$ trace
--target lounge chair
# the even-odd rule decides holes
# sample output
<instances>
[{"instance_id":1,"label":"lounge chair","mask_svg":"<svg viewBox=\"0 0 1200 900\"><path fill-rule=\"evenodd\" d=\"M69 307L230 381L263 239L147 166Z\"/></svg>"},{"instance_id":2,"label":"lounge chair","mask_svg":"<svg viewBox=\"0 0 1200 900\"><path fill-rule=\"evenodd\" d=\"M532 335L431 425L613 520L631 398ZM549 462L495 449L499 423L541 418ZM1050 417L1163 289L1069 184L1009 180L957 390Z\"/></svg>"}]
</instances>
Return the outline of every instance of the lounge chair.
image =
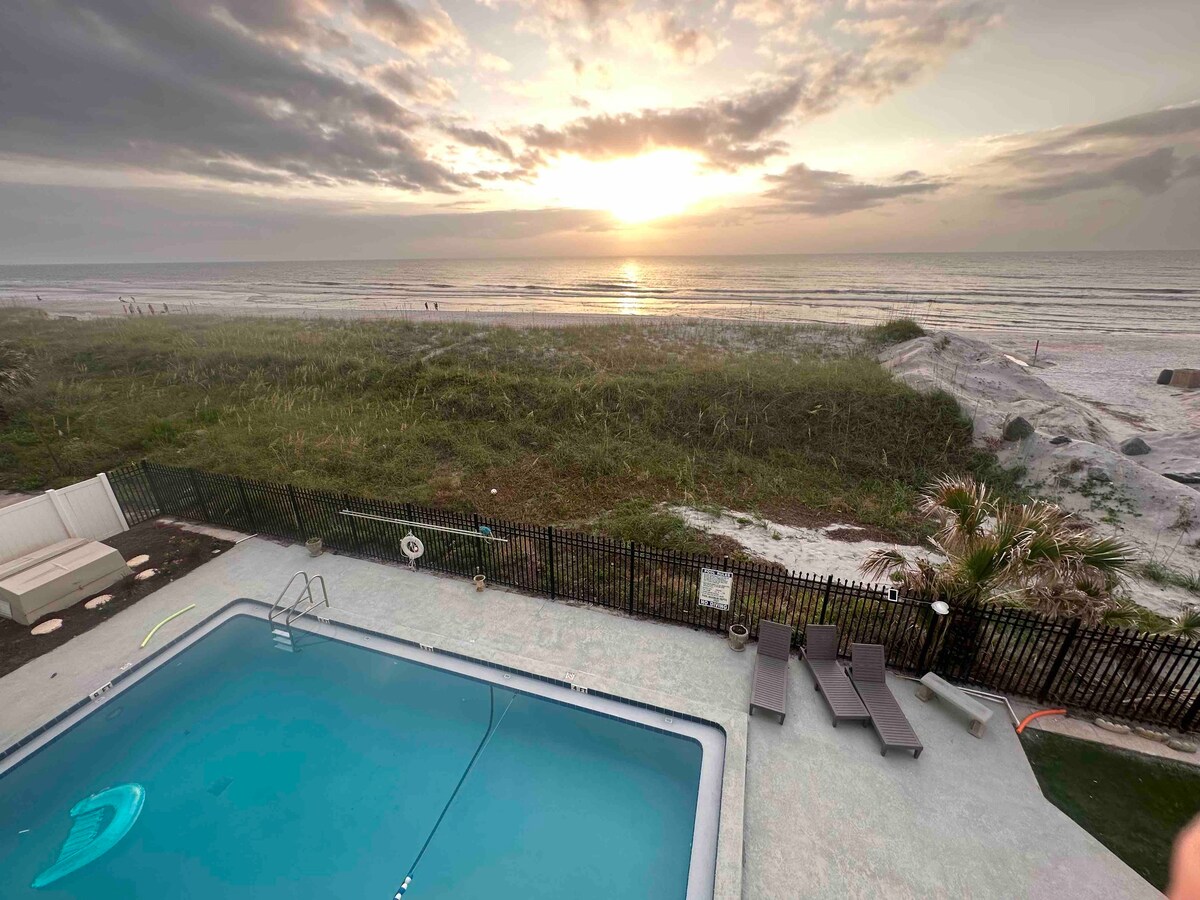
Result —
<instances>
[{"instance_id":1,"label":"lounge chair","mask_svg":"<svg viewBox=\"0 0 1200 900\"><path fill-rule=\"evenodd\" d=\"M806 625L805 645L802 654L815 680L815 687L825 699L832 713L832 723L835 728L839 721L862 721L865 726L869 713L837 659L838 634L836 625Z\"/></svg>"},{"instance_id":2,"label":"lounge chair","mask_svg":"<svg viewBox=\"0 0 1200 900\"><path fill-rule=\"evenodd\" d=\"M922 753L923 746L886 683L885 662L885 650L882 645L854 643L852 649L851 679L870 715L870 720L883 745L881 752L885 757L889 749L913 750L914 760Z\"/></svg>"},{"instance_id":3,"label":"lounge chair","mask_svg":"<svg viewBox=\"0 0 1200 900\"><path fill-rule=\"evenodd\" d=\"M759 622L759 632L749 711L751 715L758 709L770 712L778 716L780 724L785 720L786 708L787 670L793 630L787 625L764 620Z\"/></svg>"}]
</instances>

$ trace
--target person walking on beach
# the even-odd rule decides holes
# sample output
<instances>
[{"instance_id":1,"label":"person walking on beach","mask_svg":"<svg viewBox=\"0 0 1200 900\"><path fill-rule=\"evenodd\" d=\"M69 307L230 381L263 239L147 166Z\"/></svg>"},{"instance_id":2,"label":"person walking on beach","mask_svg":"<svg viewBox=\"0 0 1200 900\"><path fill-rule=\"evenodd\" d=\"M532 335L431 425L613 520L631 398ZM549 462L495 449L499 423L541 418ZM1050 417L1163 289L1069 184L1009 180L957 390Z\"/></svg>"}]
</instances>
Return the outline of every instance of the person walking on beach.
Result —
<instances>
[{"instance_id":1,"label":"person walking on beach","mask_svg":"<svg viewBox=\"0 0 1200 900\"><path fill-rule=\"evenodd\" d=\"M437 301L435 301L434 304L434 310L437 311L439 310L439 305Z\"/></svg>"},{"instance_id":2,"label":"person walking on beach","mask_svg":"<svg viewBox=\"0 0 1200 900\"><path fill-rule=\"evenodd\" d=\"M149 314L153 316L154 314L155 316L155 311L152 303L149 303L148 306Z\"/></svg>"},{"instance_id":3,"label":"person walking on beach","mask_svg":"<svg viewBox=\"0 0 1200 900\"><path fill-rule=\"evenodd\" d=\"M427 312L429 309L429 305L428 301L424 301L424 307Z\"/></svg>"}]
</instances>

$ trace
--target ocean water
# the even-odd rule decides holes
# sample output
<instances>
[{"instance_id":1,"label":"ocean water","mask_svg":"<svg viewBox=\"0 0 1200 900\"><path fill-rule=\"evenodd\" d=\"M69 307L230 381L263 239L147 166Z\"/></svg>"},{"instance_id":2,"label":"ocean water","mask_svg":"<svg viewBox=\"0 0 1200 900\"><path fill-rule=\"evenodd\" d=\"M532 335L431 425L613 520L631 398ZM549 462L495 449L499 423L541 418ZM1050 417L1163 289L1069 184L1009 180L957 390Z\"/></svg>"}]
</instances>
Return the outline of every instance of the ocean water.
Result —
<instances>
[{"instance_id":1,"label":"ocean water","mask_svg":"<svg viewBox=\"0 0 1200 900\"><path fill-rule=\"evenodd\" d=\"M274 650L266 621L241 615L226 622L0 778L0 898L20 898L288 900L392 899L485 734L494 708L497 724L418 864L406 900L478 898L493 900L585 900L682 898L686 892L702 750L696 742L512 691L347 644L307 637L295 655ZM131 782L145 787L144 809L127 834L110 851L46 888L31 888L34 878L54 862L71 826L70 808L93 793Z\"/></svg>"},{"instance_id":2,"label":"ocean water","mask_svg":"<svg viewBox=\"0 0 1200 900\"><path fill-rule=\"evenodd\" d=\"M963 330L1009 328L1040 332L1125 332L1149 334L1200 334L1200 252L1147 252L901 254L587 258L577 259L431 260L28 266L0 266L0 303L41 303L67 311L120 310L118 296L133 296L141 303L166 303L171 310L232 311L295 314L339 314L348 309L400 315L438 306L438 312L592 313L872 324L901 315L934 326Z\"/></svg>"}]
</instances>

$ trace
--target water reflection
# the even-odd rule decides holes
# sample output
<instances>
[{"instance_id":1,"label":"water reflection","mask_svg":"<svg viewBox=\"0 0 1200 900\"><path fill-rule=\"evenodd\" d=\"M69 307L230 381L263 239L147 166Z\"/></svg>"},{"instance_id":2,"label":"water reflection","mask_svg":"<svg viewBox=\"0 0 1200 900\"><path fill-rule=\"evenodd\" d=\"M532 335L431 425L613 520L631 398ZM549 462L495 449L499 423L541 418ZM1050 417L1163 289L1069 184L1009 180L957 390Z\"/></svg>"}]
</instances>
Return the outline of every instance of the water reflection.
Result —
<instances>
[{"instance_id":1,"label":"water reflection","mask_svg":"<svg viewBox=\"0 0 1200 900\"><path fill-rule=\"evenodd\" d=\"M623 315L636 315L642 311L641 296L641 272L637 263L633 261L626 261L622 266L622 285L619 295L619 312Z\"/></svg>"}]
</instances>

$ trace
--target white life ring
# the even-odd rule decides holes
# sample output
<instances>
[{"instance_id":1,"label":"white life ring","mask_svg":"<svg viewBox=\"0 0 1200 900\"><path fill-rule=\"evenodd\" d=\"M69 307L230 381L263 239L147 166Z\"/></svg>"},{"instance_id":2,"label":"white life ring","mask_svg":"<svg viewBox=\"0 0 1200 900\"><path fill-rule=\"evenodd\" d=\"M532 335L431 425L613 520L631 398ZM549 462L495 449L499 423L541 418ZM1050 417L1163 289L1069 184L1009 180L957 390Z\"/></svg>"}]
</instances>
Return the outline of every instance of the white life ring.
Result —
<instances>
[{"instance_id":1,"label":"white life ring","mask_svg":"<svg viewBox=\"0 0 1200 900\"><path fill-rule=\"evenodd\" d=\"M422 541L417 537L410 533L404 537L401 543L401 549L407 558L414 560L422 556L424 552L424 546Z\"/></svg>"}]
</instances>

